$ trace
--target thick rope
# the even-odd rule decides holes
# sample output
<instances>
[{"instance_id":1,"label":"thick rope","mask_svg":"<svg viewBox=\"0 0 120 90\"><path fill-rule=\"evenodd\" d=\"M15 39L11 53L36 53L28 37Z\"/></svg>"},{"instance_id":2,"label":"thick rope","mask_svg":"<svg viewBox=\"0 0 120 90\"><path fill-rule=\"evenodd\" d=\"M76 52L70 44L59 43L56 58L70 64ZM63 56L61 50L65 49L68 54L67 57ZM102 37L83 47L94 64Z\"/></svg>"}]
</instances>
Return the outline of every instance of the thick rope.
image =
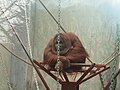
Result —
<instances>
[{"instance_id":1,"label":"thick rope","mask_svg":"<svg viewBox=\"0 0 120 90\"><path fill-rule=\"evenodd\" d=\"M33 58L32 52L31 48L30 39L29 27L28 22L29 24L28 20L27 11L27 5L29 4L28 0L26 0L25 3L26 3L25 8L25 17L26 21L25 19L26 23L26 27L27 33L28 44L28 48L31 58ZM37 90L40 90L39 87L36 74L34 67L33 69L33 74L36 86Z\"/></svg>"},{"instance_id":2,"label":"thick rope","mask_svg":"<svg viewBox=\"0 0 120 90\"><path fill-rule=\"evenodd\" d=\"M32 65L29 63L24 59L20 57L14 53L1 43L0 44L0 45L10 53L17 58L18 58L17 61L19 59L23 62L29 65Z\"/></svg>"},{"instance_id":3,"label":"thick rope","mask_svg":"<svg viewBox=\"0 0 120 90\"><path fill-rule=\"evenodd\" d=\"M41 73L40 72L37 68L32 60L32 59L29 54L21 39L13 26L10 22L7 17L5 17L8 23L12 29L13 32L18 40L22 47L29 59L32 65L38 74L41 79L42 79L42 81L45 86L47 90L50 90L47 84L46 83L46 82L43 78ZM2 8L0 8L2 12L3 12Z\"/></svg>"}]
</instances>

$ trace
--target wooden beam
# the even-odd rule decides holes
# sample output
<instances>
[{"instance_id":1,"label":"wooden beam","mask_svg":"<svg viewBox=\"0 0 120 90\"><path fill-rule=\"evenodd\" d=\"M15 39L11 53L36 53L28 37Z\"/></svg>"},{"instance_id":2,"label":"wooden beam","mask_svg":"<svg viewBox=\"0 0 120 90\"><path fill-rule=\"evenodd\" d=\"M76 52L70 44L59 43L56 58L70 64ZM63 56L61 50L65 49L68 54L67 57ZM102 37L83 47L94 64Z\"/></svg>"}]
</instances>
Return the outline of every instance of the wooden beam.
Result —
<instances>
[{"instance_id":1,"label":"wooden beam","mask_svg":"<svg viewBox=\"0 0 120 90\"><path fill-rule=\"evenodd\" d=\"M85 73L84 71L84 73L77 82L78 86L79 84L84 77L94 68L95 64L94 62L88 69Z\"/></svg>"}]
</instances>

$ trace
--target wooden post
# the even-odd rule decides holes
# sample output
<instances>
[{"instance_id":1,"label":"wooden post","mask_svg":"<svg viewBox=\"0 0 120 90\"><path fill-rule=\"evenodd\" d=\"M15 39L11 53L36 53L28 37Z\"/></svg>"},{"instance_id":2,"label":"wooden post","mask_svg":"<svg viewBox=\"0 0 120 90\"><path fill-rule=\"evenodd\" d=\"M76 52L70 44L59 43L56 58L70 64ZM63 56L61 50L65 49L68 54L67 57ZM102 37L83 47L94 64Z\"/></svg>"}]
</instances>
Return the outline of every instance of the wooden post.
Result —
<instances>
[{"instance_id":1,"label":"wooden post","mask_svg":"<svg viewBox=\"0 0 120 90\"><path fill-rule=\"evenodd\" d=\"M86 74L90 73L95 66L96 65L97 67L97 65L93 63L92 65L89 65L89 67L77 81L78 82L72 82L74 81L70 82L66 74L67 73L63 71L62 73L65 80L63 80L59 79L59 82L62 86L61 90L79 90L79 85L84 82L97 75L110 68L109 66L104 66L104 68L100 69L101 70L97 69L93 71L95 72L88 75ZM49 71L51 70L48 70L42 65L35 60L32 61L38 66L45 72L49 75L55 80L57 80L57 76L56 76ZM43 82L44 80L42 80L42 77L44 79L43 76L40 77ZM42 83L46 86L44 83L44 82ZM37 68L36 68L37 70L39 69Z\"/></svg>"},{"instance_id":2,"label":"wooden post","mask_svg":"<svg viewBox=\"0 0 120 90\"><path fill-rule=\"evenodd\" d=\"M79 85L78 85L74 82L66 82L62 83L62 89L60 90L79 90Z\"/></svg>"}]
</instances>

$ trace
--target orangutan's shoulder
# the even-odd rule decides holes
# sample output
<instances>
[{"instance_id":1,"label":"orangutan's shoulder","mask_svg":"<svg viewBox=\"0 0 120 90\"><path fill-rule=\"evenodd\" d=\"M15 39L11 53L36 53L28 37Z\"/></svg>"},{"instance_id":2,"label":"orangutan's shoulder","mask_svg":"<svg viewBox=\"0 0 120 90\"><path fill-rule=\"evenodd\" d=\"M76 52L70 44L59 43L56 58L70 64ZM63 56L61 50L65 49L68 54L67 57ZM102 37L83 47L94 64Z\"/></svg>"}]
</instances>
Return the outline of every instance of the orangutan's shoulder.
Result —
<instances>
[{"instance_id":1,"label":"orangutan's shoulder","mask_svg":"<svg viewBox=\"0 0 120 90\"><path fill-rule=\"evenodd\" d=\"M71 32L67 32L66 34L70 36L76 36L75 33Z\"/></svg>"}]
</instances>

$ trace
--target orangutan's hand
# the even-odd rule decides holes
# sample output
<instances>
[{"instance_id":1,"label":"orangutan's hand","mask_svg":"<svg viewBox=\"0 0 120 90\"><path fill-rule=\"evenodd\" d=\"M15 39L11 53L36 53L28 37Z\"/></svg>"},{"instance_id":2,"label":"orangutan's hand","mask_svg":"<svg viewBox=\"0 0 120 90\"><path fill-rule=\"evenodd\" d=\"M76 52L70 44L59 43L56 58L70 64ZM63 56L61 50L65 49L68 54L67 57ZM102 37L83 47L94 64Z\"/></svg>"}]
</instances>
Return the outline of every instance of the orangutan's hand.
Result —
<instances>
[{"instance_id":1,"label":"orangutan's hand","mask_svg":"<svg viewBox=\"0 0 120 90\"><path fill-rule=\"evenodd\" d=\"M58 72L59 71L63 70L63 63L60 61L58 61L55 66L55 68Z\"/></svg>"},{"instance_id":2,"label":"orangutan's hand","mask_svg":"<svg viewBox=\"0 0 120 90\"><path fill-rule=\"evenodd\" d=\"M70 60L68 59L64 56L60 56L60 61L55 65L57 66L59 66L61 70L64 69L71 67L70 66ZM59 64L60 65L58 65L58 64Z\"/></svg>"}]
</instances>

